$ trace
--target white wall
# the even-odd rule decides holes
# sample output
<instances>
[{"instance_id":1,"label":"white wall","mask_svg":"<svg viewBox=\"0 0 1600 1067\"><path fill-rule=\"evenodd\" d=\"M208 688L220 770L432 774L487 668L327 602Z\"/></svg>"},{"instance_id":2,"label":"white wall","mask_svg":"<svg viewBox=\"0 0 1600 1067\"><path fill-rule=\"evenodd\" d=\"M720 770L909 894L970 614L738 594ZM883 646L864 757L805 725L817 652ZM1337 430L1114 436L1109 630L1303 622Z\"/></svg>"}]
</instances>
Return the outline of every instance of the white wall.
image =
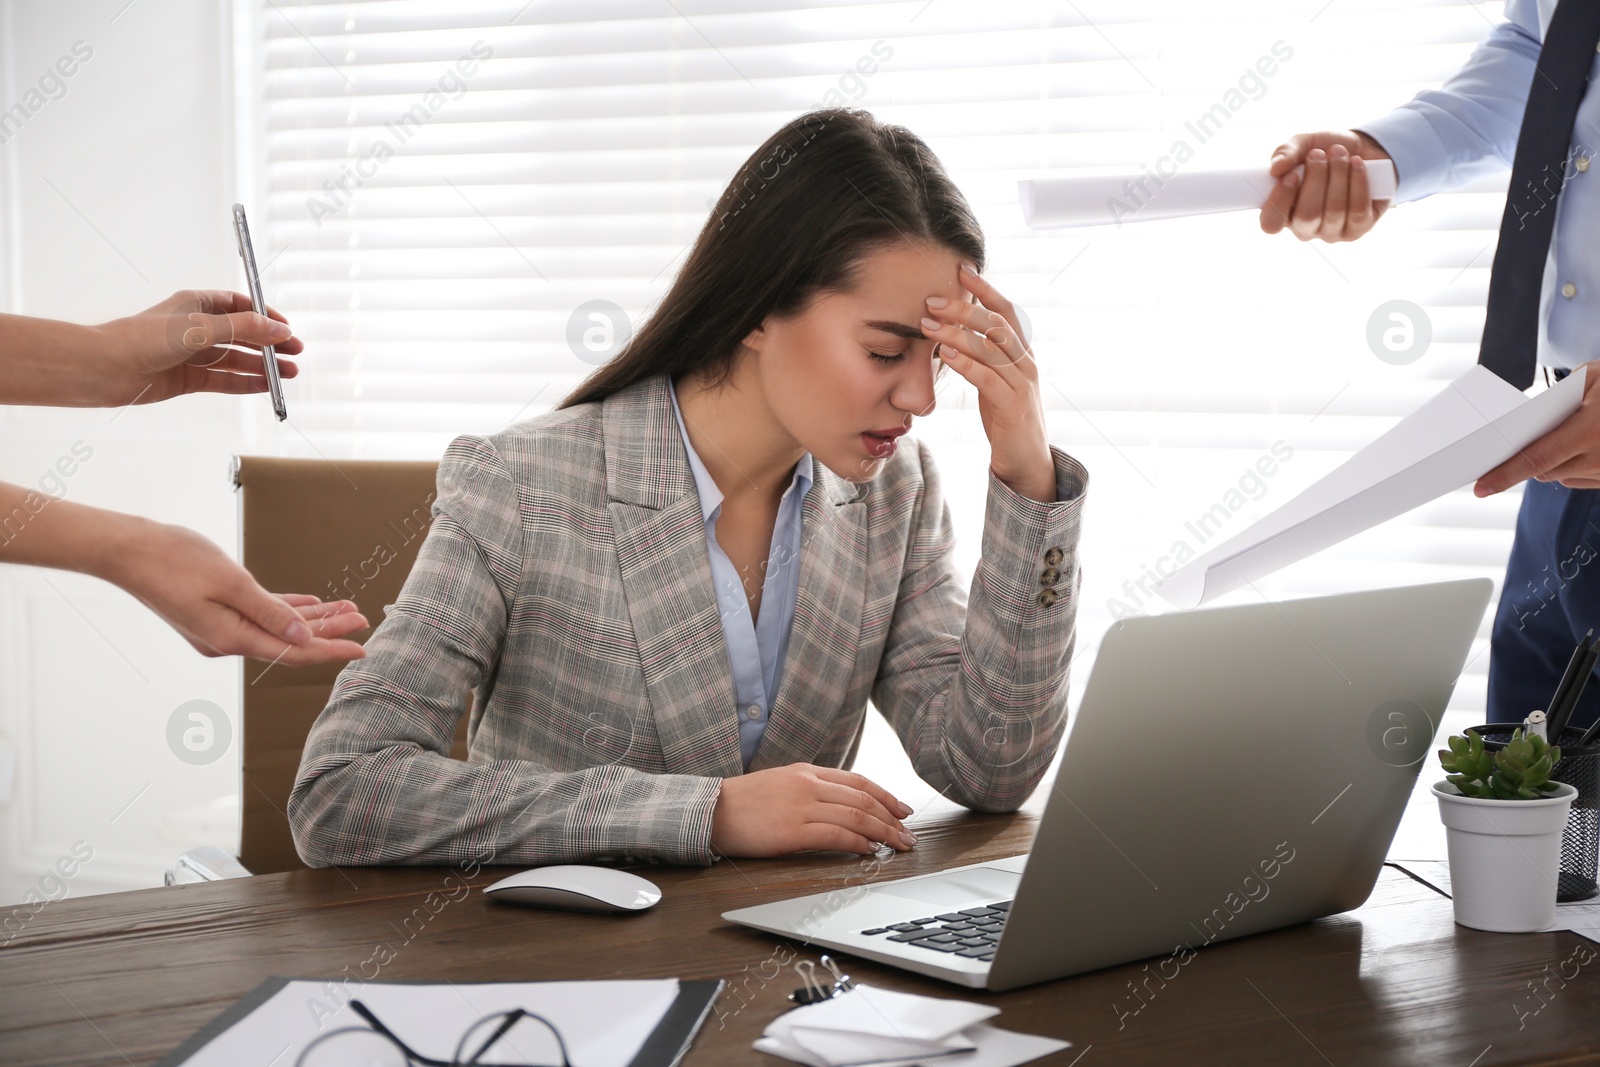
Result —
<instances>
[{"instance_id":1,"label":"white wall","mask_svg":"<svg viewBox=\"0 0 1600 1067\"><path fill-rule=\"evenodd\" d=\"M92 56L0 148L0 309L88 323L143 309L182 287L243 287L230 229L229 206L235 199L230 31L226 6L213 0L55 2L0 0L0 108L29 102L28 91L80 40ZM72 574L0 565L0 902L18 902L77 840L94 851L69 884L72 895L161 884L161 872L183 848L202 843L237 845L236 816L210 802L237 793L237 744L206 767L181 763L166 746L166 724L176 706L197 699L213 701L238 723L239 662L204 659L132 598L106 583ZM79 440L94 452L69 483L67 498L188 525L233 551L236 544L235 501L226 477L229 455L248 448L249 418L239 398L202 397L116 411L0 408L0 480L30 485ZM7 759L15 774L5 791Z\"/></svg>"}]
</instances>

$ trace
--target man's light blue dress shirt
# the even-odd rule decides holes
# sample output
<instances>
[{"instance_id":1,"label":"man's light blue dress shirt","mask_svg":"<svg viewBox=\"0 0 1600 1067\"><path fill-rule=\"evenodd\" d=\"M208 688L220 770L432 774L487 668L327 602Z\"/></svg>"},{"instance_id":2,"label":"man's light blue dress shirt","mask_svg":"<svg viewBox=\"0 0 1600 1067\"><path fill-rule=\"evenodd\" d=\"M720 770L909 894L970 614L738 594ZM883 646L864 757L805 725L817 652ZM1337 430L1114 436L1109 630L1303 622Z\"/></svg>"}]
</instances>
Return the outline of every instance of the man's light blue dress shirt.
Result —
<instances>
[{"instance_id":1,"label":"man's light blue dress shirt","mask_svg":"<svg viewBox=\"0 0 1600 1067\"><path fill-rule=\"evenodd\" d=\"M1505 22L1497 25L1464 66L1437 91L1424 91L1388 116L1356 127L1377 141L1392 156L1399 178L1397 201L1414 200L1510 167L1544 32L1554 12L1556 0L1508 0ZM1591 89L1580 104L1564 175L1551 174L1544 182L1557 213L1551 251L1544 276L1539 362L1557 368L1571 368L1600 356L1600 254L1594 243L1600 228L1600 91Z\"/></svg>"},{"instance_id":2,"label":"man's light blue dress shirt","mask_svg":"<svg viewBox=\"0 0 1600 1067\"><path fill-rule=\"evenodd\" d=\"M782 671L797 600L803 501L813 482L813 457L807 451L798 462L790 484L782 496L763 577L759 617L753 625L744 586L732 562L716 540L715 526L724 496L696 452L685 427L674 384L668 381L676 418L701 505L707 539L709 560L733 676L743 766L748 770L763 734Z\"/></svg>"}]
</instances>

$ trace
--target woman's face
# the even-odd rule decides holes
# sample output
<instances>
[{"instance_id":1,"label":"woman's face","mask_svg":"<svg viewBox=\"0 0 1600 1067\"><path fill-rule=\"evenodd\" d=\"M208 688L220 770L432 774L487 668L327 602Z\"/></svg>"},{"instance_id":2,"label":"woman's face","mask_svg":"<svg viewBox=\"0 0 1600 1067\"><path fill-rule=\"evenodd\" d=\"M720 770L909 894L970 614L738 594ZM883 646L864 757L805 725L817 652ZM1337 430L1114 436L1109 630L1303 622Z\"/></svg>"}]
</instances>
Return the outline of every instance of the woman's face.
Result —
<instances>
[{"instance_id":1,"label":"woman's face","mask_svg":"<svg viewBox=\"0 0 1600 1067\"><path fill-rule=\"evenodd\" d=\"M893 435L910 428L915 417L931 414L935 404L934 382L942 365L933 356L934 345L918 325L930 295L969 303L974 297L957 280L962 258L953 250L922 243L900 243L871 254L859 265L857 286L853 292L823 294L801 313L788 318L771 317L746 339L746 358L778 426L836 475L856 483L875 477L896 449Z\"/></svg>"}]
</instances>

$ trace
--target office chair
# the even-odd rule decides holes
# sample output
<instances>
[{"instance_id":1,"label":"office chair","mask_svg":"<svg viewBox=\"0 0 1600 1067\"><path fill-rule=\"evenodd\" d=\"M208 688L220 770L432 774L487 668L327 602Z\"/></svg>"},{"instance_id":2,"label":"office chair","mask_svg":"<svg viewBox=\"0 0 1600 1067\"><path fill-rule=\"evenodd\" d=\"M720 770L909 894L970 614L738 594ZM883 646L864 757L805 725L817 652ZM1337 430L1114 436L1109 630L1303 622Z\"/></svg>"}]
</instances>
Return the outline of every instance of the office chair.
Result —
<instances>
[{"instance_id":1,"label":"office chair","mask_svg":"<svg viewBox=\"0 0 1600 1067\"><path fill-rule=\"evenodd\" d=\"M373 626L379 625L386 607L395 601L429 527L437 463L303 459L242 456L234 458L233 481L240 498L241 563L266 589L356 601ZM310 726L327 703L342 663L294 667L241 659L243 683L240 741L242 750L241 829L238 859L213 846L185 852L165 877L168 884L304 869L293 843L285 808ZM463 715L452 751L453 758L466 759L466 719Z\"/></svg>"}]
</instances>

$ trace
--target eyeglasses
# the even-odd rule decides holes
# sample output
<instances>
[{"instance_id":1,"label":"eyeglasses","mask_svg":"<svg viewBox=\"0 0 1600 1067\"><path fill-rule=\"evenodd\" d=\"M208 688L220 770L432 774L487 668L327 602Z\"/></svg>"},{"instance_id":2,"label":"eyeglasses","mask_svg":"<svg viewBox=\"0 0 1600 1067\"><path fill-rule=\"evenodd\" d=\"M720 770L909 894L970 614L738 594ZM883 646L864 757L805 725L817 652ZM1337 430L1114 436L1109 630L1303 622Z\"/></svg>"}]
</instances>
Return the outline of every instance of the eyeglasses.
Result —
<instances>
[{"instance_id":1,"label":"eyeglasses","mask_svg":"<svg viewBox=\"0 0 1600 1067\"><path fill-rule=\"evenodd\" d=\"M368 1023L368 1027L348 1026L323 1034L308 1044L295 1061L295 1067L465 1067L488 1063L504 1067L571 1067L567 1050L559 1031L546 1018L520 1008L486 1015L466 1029L448 1061L419 1054L398 1037L359 999L352 999L348 1005ZM560 1059L557 1065L538 1063L522 1049L546 1049L552 1037ZM495 1058L484 1059L493 1049ZM522 1058L504 1059L505 1054Z\"/></svg>"}]
</instances>

